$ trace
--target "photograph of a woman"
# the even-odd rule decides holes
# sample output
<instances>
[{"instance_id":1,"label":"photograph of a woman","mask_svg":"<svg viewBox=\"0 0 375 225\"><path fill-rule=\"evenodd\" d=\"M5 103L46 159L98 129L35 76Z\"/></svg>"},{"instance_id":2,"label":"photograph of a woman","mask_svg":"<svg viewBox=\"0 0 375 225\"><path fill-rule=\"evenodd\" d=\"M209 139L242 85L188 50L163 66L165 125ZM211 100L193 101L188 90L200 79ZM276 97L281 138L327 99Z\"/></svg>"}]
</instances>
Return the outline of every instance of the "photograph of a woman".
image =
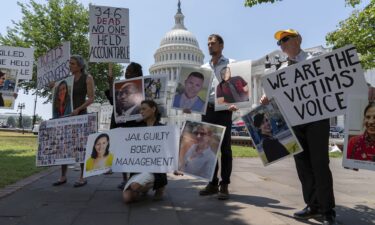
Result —
<instances>
[{"instance_id":1,"label":"photograph of a woman","mask_svg":"<svg viewBox=\"0 0 375 225\"><path fill-rule=\"evenodd\" d=\"M69 78L68 78L67 79L60 81L54 89L53 110L53 118L59 118L70 115L72 112L72 105L70 92L71 88L69 88L68 82L73 79Z\"/></svg>"},{"instance_id":2,"label":"photograph of a woman","mask_svg":"<svg viewBox=\"0 0 375 225\"><path fill-rule=\"evenodd\" d=\"M350 159L360 160L367 161L375 161L375 102L370 102L365 108L363 114L363 124L364 130L363 134L356 136L350 138L349 141L347 151L347 158Z\"/></svg>"},{"instance_id":3,"label":"photograph of a woman","mask_svg":"<svg viewBox=\"0 0 375 225\"><path fill-rule=\"evenodd\" d=\"M102 133L95 139L92 151L91 156L86 162L86 171L89 171L99 169L103 169L108 168L112 166L113 154L109 152L110 143L110 139L108 134L104 133Z\"/></svg>"}]
</instances>

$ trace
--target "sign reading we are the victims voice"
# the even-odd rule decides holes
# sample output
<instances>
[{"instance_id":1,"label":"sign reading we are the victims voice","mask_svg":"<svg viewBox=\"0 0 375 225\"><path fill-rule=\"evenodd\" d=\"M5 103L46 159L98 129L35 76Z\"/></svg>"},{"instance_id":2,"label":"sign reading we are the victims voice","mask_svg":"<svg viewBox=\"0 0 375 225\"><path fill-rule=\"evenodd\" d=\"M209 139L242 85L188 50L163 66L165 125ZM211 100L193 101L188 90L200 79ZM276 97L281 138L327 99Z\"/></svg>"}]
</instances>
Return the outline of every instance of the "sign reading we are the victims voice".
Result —
<instances>
[{"instance_id":1,"label":"sign reading we are the victims voice","mask_svg":"<svg viewBox=\"0 0 375 225\"><path fill-rule=\"evenodd\" d=\"M348 93L355 94L367 93L368 89L356 50L354 46L350 45L308 60L298 63L277 71L261 78L266 95L270 97L273 96L279 101L282 109L290 122L292 126L315 121L343 114L346 112L347 104L346 98Z\"/></svg>"},{"instance_id":2,"label":"sign reading we are the victims voice","mask_svg":"<svg viewBox=\"0 0 375 225\"><path fill-rule=\"evenodd\" d=\"M178 154L180 133L178 127L174 126L155 126L153 127L123 128L114 129L109 132L111 141L111 145L110 149L113 151L114 155L112 166L112 172L145 172L160 173L171 172L177 169L178 163Z\"/></svg>"},{"instance_id":3,"label":"sign reading we are the victims voice","mask_svg":"<svg viewBox=\"0 0 375 225\"><path fill-rule=\"evenodd\" d=\"M129 9L123 8L90 5L89 10L90 53L90 62L107 62L128 63L130 62L129 37Z\"/></svg>"}]
</instances>

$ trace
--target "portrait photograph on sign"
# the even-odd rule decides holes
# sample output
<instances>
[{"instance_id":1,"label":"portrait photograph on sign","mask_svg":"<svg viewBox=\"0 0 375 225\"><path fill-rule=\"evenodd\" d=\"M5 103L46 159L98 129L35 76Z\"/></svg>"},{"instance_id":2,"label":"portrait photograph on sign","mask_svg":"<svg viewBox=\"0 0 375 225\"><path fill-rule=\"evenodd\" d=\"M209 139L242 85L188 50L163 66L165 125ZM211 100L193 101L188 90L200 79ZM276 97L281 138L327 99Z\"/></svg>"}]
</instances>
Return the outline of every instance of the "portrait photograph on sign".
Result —
<instances>
[{"instance_id":1,"label":"portrait photograph on sign","mask_svg":"<svg viewBox=\"0 0 375 225\"><path fill-rule=\"evenodd\" d=\"M270 98L270 104L259 106L244 116L242 118L250 134L254 144L264 165L266 166L283 158L299 153L303 150L293 132L280 111L275 99Z\"/></svg>"},{"instance_id":2,"label":"portrait photograph on sign","mask_svg":"<svg viewBox=\"0 0 375 225\"><path fill-rule=\"evenodd\" d=\"M359 169L375 170L375 102L368 102L368 95L348 95L348 101L347 116L345 122L345 134L344 143L343 166L348 168Z\"/></svg>"},{"instance_id":3,"label":"portrait photograph on sign","mask_svg":"<svg viewBox=\"0 0 375 225\"><path fill-rule=\"evenodd\" d=\"M227 110L229 105L235 105L239 108L245 108L249 107L252 103L250 102L251 72L251 60L242 61L231 63L224 67L220 68L220 71L216 71L220 74L216 75L222 78L219 83L216 87L215 110L218 111L223 110Z\"/></svg>"},{"instance_id":4,"label":"portrait photograph on sign","mask_svg":"<svg viewBox=\"0 0 375 225\"><path fill-rule=\"evenodd\" d=\"M117 123L123 122L140 119L141 117L140 111L140 107L141 103L144 98L144 89L143 78L132 78L134 79L123 80L115 82L113 88L114 97L114 101L115 119Z\"/></svg>"},{"instance_id":5,"label":"portrait photograph on sign","mask_svg":"<svg viewBox=\"0 0 375 225\"><path fill-rule=\"evenodd\" d=\"M208 180L211 180L214 172L217 161L217 156L219 152L224 135L226 127L202 122L186 121L183 126L181 134L180 142L179 159L179 171L190 175Z\"/></svg>"},{"instance_id":6,"label":"portrait photograph on sign","mask_svg":"<svg viewBox=\"0 0 375 225\"><path fill-rule=\"evenodd\" d=\"M167 115L167 108L166 104L167 94L167 75L153 75L149 76L145 76L144 79L144 89L145 99L148 100L152 100L156 102L158 106L159 112L160 112L162 117L166 117Z\"/></svg>"},{"instance_id":7,"label":"portrait photograph on sign","mask_svg":"<svg viewBox=\"0 0 375 225\"><path fill-rule=\"evenodd\" d=\"M71 76L55 83L55 87L53 89L53 93L52 114L52 118L59 118L63 117L68 116L72 113L73 109L73 102L72 98L73 92L74 76Z\"/></svg>"},{"instance_id":8,"label":"portrait photograph on sign","mask_svg":"<svg viewBox=\"0 0 375 225\"><path fill-rule=\"evenodd\" d=\"M110 149L110 137L108 133L97 133L89 135L87 142L84 168L84 172L83 176L86 177L102 174L109 171L111 169L112 163L114 156Z\"/></svg>"},{"instance_id":9,"label":"portrait photograph on sign","mask_svg":"<svg viewBox=\"0 0 375 225\"><path fill-rule=\"evenodd\" d=\"M180 73L177 80L177 84L174 97L172 103L172 108L182 110L187 110L194 113L205 114L207 106L209 93L209 88L212 82L212 73L210 70L198 67L194 68L180 67Z\"/></svg>"},{"instance_id":10,"label":"portrait photograph on sign","mask_svg":"<svg viewBox=\"0 0 375 225\"><path fill-rule=\"evenodd\" d=\"M17 70L13 69L0 68L0 92L16 92L17 84Z\"/></svg>"}]
</instances>

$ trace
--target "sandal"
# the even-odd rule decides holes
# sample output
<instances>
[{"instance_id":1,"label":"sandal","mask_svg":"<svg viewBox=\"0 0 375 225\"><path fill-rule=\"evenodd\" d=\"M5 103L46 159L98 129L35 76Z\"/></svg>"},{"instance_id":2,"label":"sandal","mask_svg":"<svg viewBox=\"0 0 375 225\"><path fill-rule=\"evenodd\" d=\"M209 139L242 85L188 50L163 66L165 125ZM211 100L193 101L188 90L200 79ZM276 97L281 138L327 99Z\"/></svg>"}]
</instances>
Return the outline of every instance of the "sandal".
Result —
<instances>
[{"instance_id":1,"label":"sandal","mask_svg":"<svg viewBox=\"0 0 375 225\"><path fill-rule=\"evenodd\" d=\"M87 180L82 181L84 182L79 181L75 182L73 186L76 187L81 187L86 185L87 184Z\"/></svg>"},{"instance_id":2,"label":"sandal","mask_svg":"<svg viewBox=\"0 0 375 225\"><path fill-rule=\"evenodd\" d=\"M59 186L66 183L67 181L67 179L66 179L62 181L61 180L57 180L59 181L53 183L52 185L55 186Z\"/></svg>"}]
</instances>

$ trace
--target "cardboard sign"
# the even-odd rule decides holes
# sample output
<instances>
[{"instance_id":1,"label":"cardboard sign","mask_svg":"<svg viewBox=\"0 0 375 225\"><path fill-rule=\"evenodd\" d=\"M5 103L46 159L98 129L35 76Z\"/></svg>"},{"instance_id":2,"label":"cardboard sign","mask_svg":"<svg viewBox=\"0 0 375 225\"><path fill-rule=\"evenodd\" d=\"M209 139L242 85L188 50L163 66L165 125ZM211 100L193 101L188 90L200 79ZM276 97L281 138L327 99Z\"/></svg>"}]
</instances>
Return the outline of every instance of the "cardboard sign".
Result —
<instances>
[{"instance_id":1,"label":"cardboard sign","mask_svg":"<svg viewBox=\"0 0 375 225\"><path fill-rule=\"evenodd\" d=\"M103 6L90 5L89 10L89 21L90 43L90 62L105 62L130 63L129 35L129 9Z\"/></svg>"},{"instance_id":2,"label":"cardboard sign","mask_svg":"<svg viewBox=\"0 0 375 225\"><path fill-rule=\"evenodd\" d=\"M0 67L4 68L13 69L17 70L17 79L22 80L30 80L32 79L32 75L34 58L34 49L32 48L27 48L7 46L0 46Z\"/></svg>"},{"instance_id":3,"label":"cardboard sign","mask_svg":"<svg viewBox=\"0 0 375 225\"><path fill-rule=\"evenodd\" d=\"M45 88L43 87L48 87L49 83L60 80L70 75L69 60L70 62L70 42L65 42L55 48L50 50L44 55L38 58L37 71L37 85L38 89Z\"/></svg>"},{"instance_id":4,"label":"cardboard sign","mask_svg":"<svg viewBox=\"0 0 375 225\"><path fill-rule=\"evenodd\" d=\"M262 82L266 95L270 97L275 96L292 126L324 119L343 114L345 113L347 108L346 99L348 93L355 94L367 93L368 88L365 81L364 76L356 50L352 45L347 46L305 61L287 67L270 74L262 77Z\"/></svg>"},{"instance_id":5,"label":"cardboard sign","mask_svg":"<svg viewBox=\"0 0 375 225\"><path fill-rule=\"evenodd\" d=\"M68 117L46 121L42 122L39 128L38 141L38 151L36 157L36 166L45 166L60 165L76 163L80 163L84 161L87 139L90 134L97 132L97 115L96 114L90 114Z\"/></svg>"}]
</instances>

